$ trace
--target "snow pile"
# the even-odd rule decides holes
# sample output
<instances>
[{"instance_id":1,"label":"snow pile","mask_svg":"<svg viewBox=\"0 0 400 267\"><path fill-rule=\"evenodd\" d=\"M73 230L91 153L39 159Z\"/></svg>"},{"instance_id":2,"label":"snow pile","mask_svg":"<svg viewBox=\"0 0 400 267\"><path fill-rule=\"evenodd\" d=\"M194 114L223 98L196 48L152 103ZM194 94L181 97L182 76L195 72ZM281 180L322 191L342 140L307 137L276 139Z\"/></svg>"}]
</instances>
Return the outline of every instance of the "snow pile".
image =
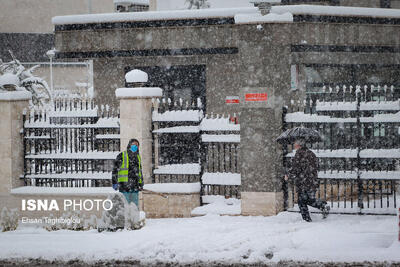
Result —
<instances>
[{"instance_id":1,"label":"snow pile","mask_svg":"<svg viewBox=\"0 0 400 267\"><path fill-rule=\"evenodd\" d=\"M192 174L196 175L200 174L200 170L201 170L200 164L196 163L190 163L188 164L174 164L158 166L157 169L154 170L154 174Z\"/></svg>"},{"instance_id":2,"label":"snow pile","mask_svg":"<svg viewBox=\"0 0 400 267\"><path fill-rule=\"evenodd\" d=\"M102 128L119 128L120 126L120 119L117 117L113 117L111 118L100 118L95 125L95 127Z\"/></svg>"},{"instance_id":3,"label":"snow pile","mask_svg":"<svg viewBox=\"0 0 400 267\"><path fill-rule=\"evenodd\" d=\"M238 134L217 135L216 135L208 134L201 134L202 142L219 142L224 143L222 142L229 143L240 143L240 135Z\"/></svg>"},{"instance_id":4,"label":"snow pile","mask_svg":"<svg viewBox=\"0 0 400 267\"><path fill-rule=\"evenodd\" d=\"M286 123L287 122L300 122L315 123L319 122L320 123L350 123L350 122L354 123L358 120L355 118L333 118L333 117L314 114L306 114L303 112L294 112L292 113L288 113L285 118Z\"/></svg>"},{"instance_id":5,"label":"snow pile","mask_svg":"<svg viewBox=\"0 0 400 267\"><path fill-rule=\"evenodd\" d=\"M400 180L400 171L360 171L360 178L363 179L371 179L392 180ZM357 171L338 171L335 170L331 171L319 171L318 174L318 178L323 179L357 179Z\"/></svg>"},{"instance_id":6,"label":"snow pile","mask_svg":"<svg viewBox=\"0 0 400 267\"><path fill-rule=\"evenodd\" d=\"M0 214L0 224L1 230L2 232L13 231L17 229L18 225L18 219L19 215L17 211L17 209L14 209L8 210L8 208L4 206Z\"/></svg>"},{"instance_id":7,"label":"snow pile","mask_svg":"<svg viewBox=\"0 0 400 267\"><path fill-rule=\"evenodd\" d=\"M396 101L383 101L379 102L375 101L371 102L361 102L360 105L360 110L400 110L400 100Z\"/></svg>"},{"instance_id":8,"label":"snow pile","mask_svg":"<svg viewBox=\"0 0 400 267\"><path fill-rule=\"evenodd\" d=\"M280 14L284 14L289 12L293 14L293 15L306 14L323 16L324 15L349 16L379 17L385 17L400 18L400 10L398 9L371 8L355 7L332 6L312 5L285 5L283 6L272 6L271 13Z\"/></svg>"},{"instance_id":9,"label":"snow pile","mask_svg":"<svg viewBox=\"0 0 400 267\"><path fill-rule=\"evenodd\" d=\"M197 133L200 131L199 126L178 126L174 127L164 128L158 129L153 131L153 133Z\"/></svg>"},{"instance_id":10,"label":"snow pile","mask_svg":"<svg viewBox=\"0 0 400 267\"><path fill-rule=\"evenodd\" d=\"M112 13L80 15L57 16L52 18L52 23L56 25L69 24L99 23L108 22L142 21L169 20L192 19L220 18L231 17L239 13L255 13L259 10L253 6L249 8L229 8L209 9L187 10L162 11L140 12Z\"/></svg>"},{"instance_id":11,"label":"snow pile","mask_svg":"<svg viewBox=\"0 0 400 267\"><path fill-rule=\"evenodd\" d=\"M157 87L136 87L134 88L118 88L115 92L116 97L119 98L140 98L147 97L145 98L152 97L161 97L162 95L162 89Z\"/></svg>"},{"instance_id":12,"label":"snow pile","mask_svg":"<svg viewBox=\"0 0 400 267\"><path fill-rule=\"evenodd\" d=\"M200 126L201 131L240 131L240 124L234 124L230 123L229 118L223 118L225 117L217 118L208 118L206 117L201 121Z\"/></svg>"},{"instance_id":13,"label":"snow pile","mask_svg":"<svg viewBox=\"0 0 400 267\"><path fill-rule=\"evenodd\" d=\"M73 195L98 195L113 194L117 192L110 187L46 187L26 186L11 189L11 194L16 195Z\"/></svg>"},{"instance_id":14,"label":"snow pile","mask_svg":"<svg viewBox=\"0 0 400 267\"><path fill-rule=\"evenodd\" d=\"M200 183L157 183L153 184L148 184L144 185L144 189L155 192L160 193L188 193L186 194L193 193L199 193L201 188Z\"/></svg>"},{"instance_id":15,"label":"snow pile","mask_svg":"<svg viewBox=\"0 0 400 267\"><path fill-rule=\"evenodd\" d=\"M0 92L0 102L1 100L9 101L26 100L30 100L32 97L32 95L29 91L23 90L20 91L14 91Z\"/></svg>"},{"instance_id":16,"label":"snow pile","mask_svg":"<svg viewBox=\"0 0 400 267\"><path fill-rule=\"evenodd\" d=\"M317 123L356 123L357 118L337 118L333 117L314 114L306 114L303 112L294 112L292 113L288 113L285 118L285 122L294 122ZM360 117L360 120L362 123L367 122L400 122L400 112L393 114L376 114L372 117ZM335 110L337 107L335 105ZM323 107L326 108L326 106Z\"/></svg>"},{"instance_id":17,"label":"snow pile","mask_svg":"<svg viewBox=\"0 0 400 267\"><path fill-rule=\"evenodd\" d=\"M112 233L99 233L95 230L80 232L66 230L52 232L23 225L13 232L0 233L0 259L29 258L66 261L74 259L81 259L96 266L96 261L107 260L120 260L139 261L144 265L162 263L181 264L216 265L211 262L218 262L222 265L244 264L265 265L280 265L279 261L314 261L329 262L333 265L347 265L331 263L346 262L353 264L360 261L361 265L376 265L375 261L391 263L400 261L400 242L398 242L398 218L394 216L355 216L331 214L326 220L322 220L320 214L311 214L313 223L303 222L299 213L283 212L276 216L263 217L259 216L222 216L210 215L192 218L154 219L146 220L146 226L138 231L119 231ZM300 263L293 262L293 267ZM114 261L110 265L118 265ZM313 265L321 264L317 262Z\"/></svg>"},{"instance_id":18,"label":"snow pile","mask_svg":"<svg viewBox=\"0 0 400 267\"><path fill-rule=\"evenodd\" d=\"M363 179L376 179L395 180L400 180L400 171L363 171L360 176L362 180Z\"/></svg>"},{"instance_id":19,"label":"snow pile","mask_svg":"<svg viewBox=\"0 0 400 267\"><path fill-rule=\"evenodd\" d=\"M250 7L254 7L254 5L248 0L206 0L205 2L210 4L210 7L212 8L243 7L241 8ZM176 10L187 9L189 1L183 0L158 0L157 3L157 7L156 5L157 10ZM195 0L194 2L199 2L199 0Z\"/></svg>"},{"instance_id":20,"label":"snow pile","mask_svg":"<svg viewBox=\"0 0 400 267\"><path fill-rule=\"evenodd\" d=\"M45 178L52 179L107 179L105 180L113 178L112 177L112 172L93 172L87 171L89 172L73 172L65 173L67 172L61 173L51 173L45 174L47 173L39 174L29 174L25 175L25 178L33 179L36 178L40 178L47 179Z\"/></svg>"},{"instance_id":21,"label":"snow pile","mask_svg":"<svg viewBox=\"0 0 400 267\"><path fill-rule=\"evenodd\" d=\"M63 213L60 217L53 214L50 215L43 225L45 229L49 231L66 230L81 231L95 229L97 228L97 217L92 214L89 218L86 214L82 213L78 210L68 211ZM64 220L59 220L61 217Z\"/></svg>"},{"instance_id":22,"label":"snow pile","mask_svg":"<svg viewBox=\"0 0 400 267\"><path fill-rule=\"evenodd\" d=\"M125 197L120 192L115 194L111 194L107 197L113 204L111 210L103 211L102 217L98 222L98 228L99 232L106 230L109 231L114 231L118 229L134 230L139 229L143 227L145 223L145 213L139 211L138 207L133 203L128 203Z\"/></svg>"},{"instance_id":23,"label":"snow pile","mask_svg":"<svg viewBox=\"0 0 400 267\"><path fill-rule=\"evenodd\" d=\"M180 110L176 111L167 111L163 113L159 113L153 110L152 119L155 122L164 122L169 121L180 122L185 121L198 122L201 120L202 116L202 111L198 110Z\"/></svg>"},{"instance_id":24,"label":"snow pile","mask_svg":"<svg viewBox=\"0 0 400 267\"><path fill-rule=\"evenodd\" d=\"M195 216L208 215L206 214L227 215L240 215L241 213L241 202L240 200L235 198L231 198L225 199L225 197L221 196L216 196L219 198L215 198L214 201L209 204L202 206L196 208L192 210L191 215Z\"/></svg>"},{"instance_id":25,"label":"snow pile","mask_svg":"<svg viewBox=\"0 0 400 267\"><path fill-rule=\"evenodd\" d=\"M50 124L50 122L46 116L46 119L33 121L33 119L31 120L26 120L24 126L26 128L73 128L77 129L88 128L119 128L120 120L118 117L106 118L101 118L94 124L74 124L76 125L70 124Z\"/></svg>"},{"instance_id":26,"label":"snow pile","mask_svg":"<svg viewBox=\"0 0 400 267\"><path fill-rule=\"evenodd\" d=\"M147 83L148 81L148 74L145 72L138 69L134 69L125 74L125 79L127 83Z\"/></svg>"},{"instance_id":27,"label":"snow pile","mask_svg":"<svg viewBox=\"0 0 400 267\"><path fill-rule=\"evenodd\" d=\"M398 149L365 149L360 151L360 157L363 158L400 158L400 149L396 148Z\"/></svg>"},{"instance_id":28,"label":"snow pile","mask_svg":"<svg viewBox=\"0 0 400 267\"><path fill-rule=\"evenodd\" d=\"M241 175L238 173L207 173L207 172L203 174L201 179L203 184L218 185L241 185Z\"/></svg>"},{"instance_id":29,"label":"snow pile","mask_svg":"<svg viewBox=\"0 0 400 267\"><path fill-rule=\"evenodd\" d=\"M98 139L120 139L120 134L98 134L100 135L96 135L95 138Z\"/></svg>"},{"instance_id":30,"label":"snow pile","mask_svg":"<svg viewBox=\"0 0 400 267\"><path fill-rule=\"evenodd\" d=\"M123 4L127 3L130 4L145 5L149 5L149 0L113 0L114 4Z\"/></svg>"},{"instance_id":31,"label":"snow pile","mask_svg":"<svg viewBox=\"0 0 400 267\"><path fill-rule=\"evenodd\" d=\"M19 77L16 75L12 73L5 73L1 75L0 76L0 87L4 86L5 85L13 85L18 86L20 83Z\"/></svg>"},{"instance_id":32,"label":"snow pile","mask_svg":"<svg viewBox=\"0 0 400 267\"><path fill-rule=\"evenodd\" d=\"M43 154L31 155L26 155L25 158L28 159L46 159L50 158L57 159L107 159L114 160L120 152L99 152L93 151L95 152L90 152L72 153L68 152L60 153Z\"/></svg>"},{"instance_id":33,"label":"snow pile","mask_svg":"<svg viewBox=\"0 0 400 267\"><path fill-rule=\"evenodd\" d=\"M319 150L311 149L311 151L313 151L318 158L322 158L320 157L327 158L356 158L357 156L357 149L350 149L326 150ZM286 157L294 157L296 150L293 150L293 151L287 154Z\"/></svg>"},{"instance_id":34,"label":"snow pile","mask_svg":"<svg viewBox=\"0 0 400 267\"><path fill-rule=\"evenodd\" d=\"M400 122L400 112L398 112L394 114L376 114L372 117L361 117L360 120L362 122Z\"/></svg>"},{"instance_id":35,"label":"snow pile","mask_svg":"<svg viewBox=\"0 0 400 267\"><path fill-rule=\"evenodd\" d=\"M357 158L357 149L348 149L328 150L330 149L324 150L319 150L311 149L319 159L320 157L327 158ZM400 149L364 149L360 151L360 157L363 158L400 158ZM296 151L294 150L285 156L287 157L294 157Z\"/></svg>"},{"instance_id":36,"label":"snow pile","mask_svg":"<svg viewBox=\"0 0 400 267\"><path fill-rule=\"evenodd\" d=\"M323 171L319 171L318 174L318 178L323 179L357 179L357 173L356 171L350 172L352 171L343 172L345 171L331 171L333 172L327 171L328 172Z\"/></svg>"},{"instance_id":37,"label":"snow pile","mask_svg":"<svg viewBox=\"0 0 400 267\"><path fill-rule=\"evenodd\" d=\"M248 14L239 14L235 15L234 19L236 24L253 23L258 23L279 22L293 22L293 15L288 12L283 14L279 14L269 13L265 15L260 14L262 13Z\"/></svg>"}]
</instances>

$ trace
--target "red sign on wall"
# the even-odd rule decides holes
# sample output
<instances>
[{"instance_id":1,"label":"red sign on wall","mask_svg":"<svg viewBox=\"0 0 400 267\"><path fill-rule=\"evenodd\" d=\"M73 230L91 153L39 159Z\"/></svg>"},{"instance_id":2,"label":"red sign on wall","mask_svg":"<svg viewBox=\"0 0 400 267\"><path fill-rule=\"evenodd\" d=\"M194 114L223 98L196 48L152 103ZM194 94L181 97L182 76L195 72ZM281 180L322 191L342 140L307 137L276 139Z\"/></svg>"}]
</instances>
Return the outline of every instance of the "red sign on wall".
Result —
<instances>
[{"instance_id":1,"label":"red sign on wall","mask_svg":"<svg viewBox=\"0 0 400 267\"><path fill-rule=\"evenodd\" d=\"M248 93L246 94L245 95L245 101L248 102L258 102L267 101L267 93Z\"/></svg>"},{"instance_id":2,"label":"red sign on wall","mask_svg":"<svg viewBox=\"0 0 400 267\"><path fill-rule=\"evenodd\" d=\"M227 104L238 104L240 103L239 98L238 96L227 96L225 102Z\"/></svg>"}]
</instances>

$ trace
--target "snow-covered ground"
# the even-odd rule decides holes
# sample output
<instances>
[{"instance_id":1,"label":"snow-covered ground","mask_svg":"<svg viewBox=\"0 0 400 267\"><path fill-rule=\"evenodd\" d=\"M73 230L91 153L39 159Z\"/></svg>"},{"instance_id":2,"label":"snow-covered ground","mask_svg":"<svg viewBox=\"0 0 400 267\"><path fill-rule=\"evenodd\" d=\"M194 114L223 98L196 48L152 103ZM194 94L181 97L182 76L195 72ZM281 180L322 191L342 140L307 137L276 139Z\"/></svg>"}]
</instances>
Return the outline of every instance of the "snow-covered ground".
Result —
<instances>
[{"instance_id":1,"label":"snow-covered ground","mask_svg":"<svg viewBox=\"0 0 400 267\"><path fill-rule=\"evenodd\" d=\"M83 232L77 232L64 230L49 232L43 229L28 227L20 227L17 231L0 233L0 259L25 258L39 258L53 260L81 259L90 262L102 260L139 260L143 263L169 262L190 263L196 262L251 263L259 262L266 263L283 260L337 262L350 262L379 261L400 262L400 244L397 240L398 236L398 222L396 216L364 216L332 215L323 221L318 214L312 214L313 222L309 223L302 221L298 213L282 212L278 216L266 217L254 217L209 215L202 217L179 219L148 219L144 228L134 231L105 232L99 233L94 230Z\"/></svg>"}]
</instances>

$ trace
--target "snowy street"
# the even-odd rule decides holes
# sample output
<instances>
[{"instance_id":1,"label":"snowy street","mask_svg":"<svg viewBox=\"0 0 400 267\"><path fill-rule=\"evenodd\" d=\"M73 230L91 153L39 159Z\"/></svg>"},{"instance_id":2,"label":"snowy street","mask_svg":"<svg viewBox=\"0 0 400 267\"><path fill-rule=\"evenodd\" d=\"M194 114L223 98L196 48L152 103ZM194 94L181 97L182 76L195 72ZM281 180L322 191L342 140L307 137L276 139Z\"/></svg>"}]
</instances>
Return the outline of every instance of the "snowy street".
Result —
<instances>
[{"instance_id":1,"label":"snowy street","mask_svg":"<svg viewBox=\"0 0 400 267\"><path fill-rule=\"evenodd\" d=\"M183 219L149 219L146 226L140 230L99 233L95 230L77 232L64 230L49 232L43 229L23 226L16 231L0 233L0 260L8 260L18 258L30 258L67 261L73 259L80 259L90 264L98 261L121 260L138 260L143 264L162 262L181 263L215 262L228 264L235 263L276 263L280 261L363 262L400 262L400 244L397 240L398 236L398 222L396 216L368 216L330 215L327 220L322 220L320 214L312 214L313 223L304 222L298 213L282 212L278 216L264 217L224 216L212 215Z\"/></svg>"}]
</instances>

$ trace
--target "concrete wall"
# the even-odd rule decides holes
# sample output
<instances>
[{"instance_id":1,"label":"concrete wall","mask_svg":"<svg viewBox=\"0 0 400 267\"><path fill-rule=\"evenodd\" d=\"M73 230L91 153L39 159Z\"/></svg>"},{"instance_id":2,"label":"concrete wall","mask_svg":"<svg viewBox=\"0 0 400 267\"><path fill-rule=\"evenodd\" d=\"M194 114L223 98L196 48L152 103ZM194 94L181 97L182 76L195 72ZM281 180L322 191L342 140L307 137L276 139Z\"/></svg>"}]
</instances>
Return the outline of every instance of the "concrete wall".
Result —
<instances>
[{"instance_id":1,"label":"concrete wall","mask_svg":"<svg viewBox=\"0 0 400 267\"><path fill-rule=\"evenodd\" d=\"M380 2L380 0L340 0L340 5L343 6L349 6L366 7L377 8L381 7Z\"/></svg>"},{"instance_id":2,"label":"concrete wall","mask_svg":"<svg viewBox=\"0 0 400 267\"><path fill-rule=\"evenodd\" d=\"M53 26L50 19L55 16L94 13L110 13L114 12L114 6L112 0L41 0L31 1L33 0L1 0L1 6L2 22L0 25L0 32L6 32L10 33L14 32L27 33L48 33L53 32ZM90 8L90 1L91 3L91 11Z\"/></svg>"}]
</instances>

